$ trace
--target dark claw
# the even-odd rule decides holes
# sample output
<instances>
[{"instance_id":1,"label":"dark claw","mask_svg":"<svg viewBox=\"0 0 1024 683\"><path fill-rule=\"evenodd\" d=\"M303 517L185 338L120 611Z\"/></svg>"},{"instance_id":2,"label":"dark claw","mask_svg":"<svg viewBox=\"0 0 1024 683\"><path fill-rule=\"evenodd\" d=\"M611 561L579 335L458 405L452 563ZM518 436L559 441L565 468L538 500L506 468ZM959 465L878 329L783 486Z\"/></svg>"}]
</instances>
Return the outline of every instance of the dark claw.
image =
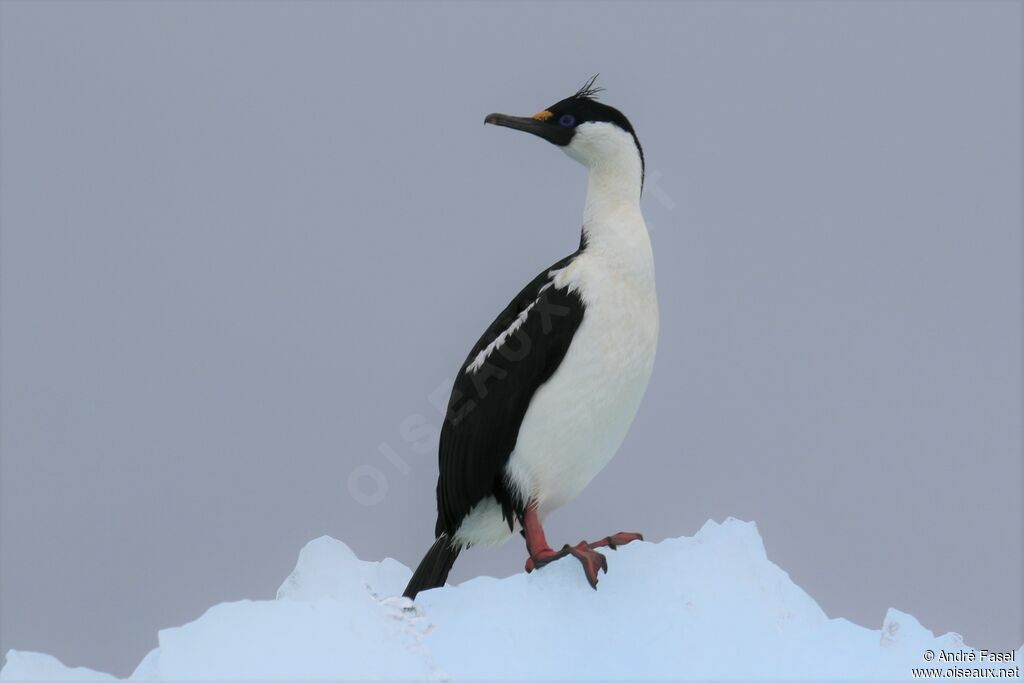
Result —
<instances>
[{"instance_id":1,"label":"dark claw","mask_svg":"<svg viewBox=\"0 0 1024 683\"><path fill-rule=\"evenodd\" d=\"M583 541L576 546L570 548L569 552L580 561L583 566L585 574L589 584L596 590L598 581L598 574L602 569L607 574L607 560L602 554L592 549L588 543Z\"/></svg>"},{"instance_id":2,"label":"dark claw","mask_svg":"<svg viewBox=\"0 0 1024 683\"><path fill-rule=\"evenodd\" d=\"M583 567L588 582L596 591L599 571L608 572L607 558L601 553L597 552L594 548L603 547L608 547L614 550L618 547L636 540L643 540L643 536L639 533L629 532L620 532L593 543L582 541L575 546L565 545L558 551L545 550L543 554L529 557L526 561L525 569L529 573L567 555L575 556Z\"/></svg>"}]
</instances>

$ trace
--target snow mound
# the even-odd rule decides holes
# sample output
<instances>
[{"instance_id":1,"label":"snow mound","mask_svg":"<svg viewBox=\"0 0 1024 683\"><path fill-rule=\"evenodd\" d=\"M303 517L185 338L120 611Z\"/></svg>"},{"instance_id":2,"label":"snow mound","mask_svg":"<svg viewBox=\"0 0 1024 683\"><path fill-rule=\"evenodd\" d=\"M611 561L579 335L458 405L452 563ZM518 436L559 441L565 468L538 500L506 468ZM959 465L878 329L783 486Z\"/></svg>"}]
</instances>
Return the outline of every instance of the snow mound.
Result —
<instances>
[{"instance_id":1,"label":"snow mound","mask_svg":"<svg viewBox=\"0 0 1024 683\"><path fill-rule=\"evenodd\" d=\"M843 619L831 619L768 558L755 525L730 518L721 524L709 522L694 536L655 543L633 543L614 552L596 593L588 587L578 564L570 558L533 573L501 579L483 577L421 594L415 604L399 596L412 572L397 561L361 562L344 543L324 536L309 543L300 553L297 565L272 601L243 601L216 605L192 623L158 632L159 646L145 657L130 679L143 681L298 680L673 680L879 680L912 679L914 668L1012 668L1019 663L1023 650L1012 653L1015 662L928 662L926 652L972 652L955 633L936 637L909 615L890 608L880 630L865 629ZM48 655L10 650L0 676L1 681L110 681L114 677L86 669L70 669Z\"/></svg>"},{"instance_id":2,"label":"snow mound","mask_svg":"<svg viewBox=\"0 0 1024 683\"><path fill-rule=\"evenodd\" d=\"M0 680L21 681L112 681L118 680L113 676L82 667L71 668L64 665L56 658L45 654L30 652L22 652L11 650L6 654L6 662L0 673Z\"/></svg>"}]
</instances>

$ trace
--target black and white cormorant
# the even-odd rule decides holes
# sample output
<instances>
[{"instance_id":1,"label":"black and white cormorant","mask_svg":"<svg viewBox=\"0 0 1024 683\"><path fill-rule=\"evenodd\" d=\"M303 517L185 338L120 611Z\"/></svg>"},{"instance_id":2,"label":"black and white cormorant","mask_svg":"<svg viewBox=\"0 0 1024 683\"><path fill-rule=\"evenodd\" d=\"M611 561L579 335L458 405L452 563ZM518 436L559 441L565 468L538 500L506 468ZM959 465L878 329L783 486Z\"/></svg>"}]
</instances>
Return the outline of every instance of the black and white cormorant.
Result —
<instances>
[{"instance_id":1,"label":"black and white cormorant","mask_svg":"<svg viewBox=\"0 0 1024 683\"><path fill-rule=\"evenodd\" d=\"M589 178L579 249L540 273L517 294L480 337L458 371L440 436L436 539L414 573L403 595L414 598L419 591L443 585L459 552L465 547L498 544L521 531L528 549L527 572L570 554L581 562L590 585L596 588L599 570L608 571L605 557L594 548L612 547L643 538L640 534L621 532L592 543L551 549L541 524L549 513L576 497L615 454L630 427L647 386L654 365L659 325L652 251L640 204L644 172L643 152L632 125L620 111L597 100L592 78L581 90L529 118L490 113L484 122L531 133L557 146L588 169Z\"/></svg>"}]
</instances>

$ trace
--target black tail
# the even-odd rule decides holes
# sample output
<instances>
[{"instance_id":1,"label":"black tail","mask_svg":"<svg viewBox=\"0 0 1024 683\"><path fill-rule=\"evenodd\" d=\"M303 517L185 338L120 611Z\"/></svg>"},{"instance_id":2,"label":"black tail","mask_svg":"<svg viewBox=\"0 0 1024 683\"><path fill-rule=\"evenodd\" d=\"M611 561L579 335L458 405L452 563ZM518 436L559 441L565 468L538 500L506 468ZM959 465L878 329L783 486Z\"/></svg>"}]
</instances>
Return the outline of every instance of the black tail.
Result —
<instances>
[{"instance_id":1,"label":"black tail","mask_svg":"<svg viewBox=\"0 0 1024 683\"><path fill-rule=\"evenodd\" d=\"M413 575L403 595L413 600L420 591L443 586L452 567L460 551L459 547L452 547L448 534L443 534L437 538L420 563Z\"/></svg>"}]
</instances>

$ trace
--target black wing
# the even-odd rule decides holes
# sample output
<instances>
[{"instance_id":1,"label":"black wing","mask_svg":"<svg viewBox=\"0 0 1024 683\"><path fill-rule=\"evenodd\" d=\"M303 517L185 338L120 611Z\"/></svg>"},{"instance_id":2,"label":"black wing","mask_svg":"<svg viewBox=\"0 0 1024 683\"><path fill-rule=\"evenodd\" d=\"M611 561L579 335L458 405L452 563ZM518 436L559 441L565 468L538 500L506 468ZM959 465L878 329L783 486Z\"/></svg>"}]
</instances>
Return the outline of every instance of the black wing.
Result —
<instances>
[{"instance_id":1,"label":"black wing","mask_svg":"<svg viewBox=\"0 0 1024 683\"><path fill-rule=\"evenodd\" d=\"M504 481L504 468L516 443L521 423L535 391L549 379L562 361L583 318L585 306L577 293L553 287L549 273L569 264L578 252L546 269L524 288L497 317L470 352L456 377L440 437L438 482L437 487L438 517L435 534L454 534L462 520L475 505L491 494L497 498L511 527L515 514L521 514L525 501L517 500ZM520 316L524 318L518 328L472 372L465 371L497 337L508 330Z\"/></svg>"}]
</instances>

